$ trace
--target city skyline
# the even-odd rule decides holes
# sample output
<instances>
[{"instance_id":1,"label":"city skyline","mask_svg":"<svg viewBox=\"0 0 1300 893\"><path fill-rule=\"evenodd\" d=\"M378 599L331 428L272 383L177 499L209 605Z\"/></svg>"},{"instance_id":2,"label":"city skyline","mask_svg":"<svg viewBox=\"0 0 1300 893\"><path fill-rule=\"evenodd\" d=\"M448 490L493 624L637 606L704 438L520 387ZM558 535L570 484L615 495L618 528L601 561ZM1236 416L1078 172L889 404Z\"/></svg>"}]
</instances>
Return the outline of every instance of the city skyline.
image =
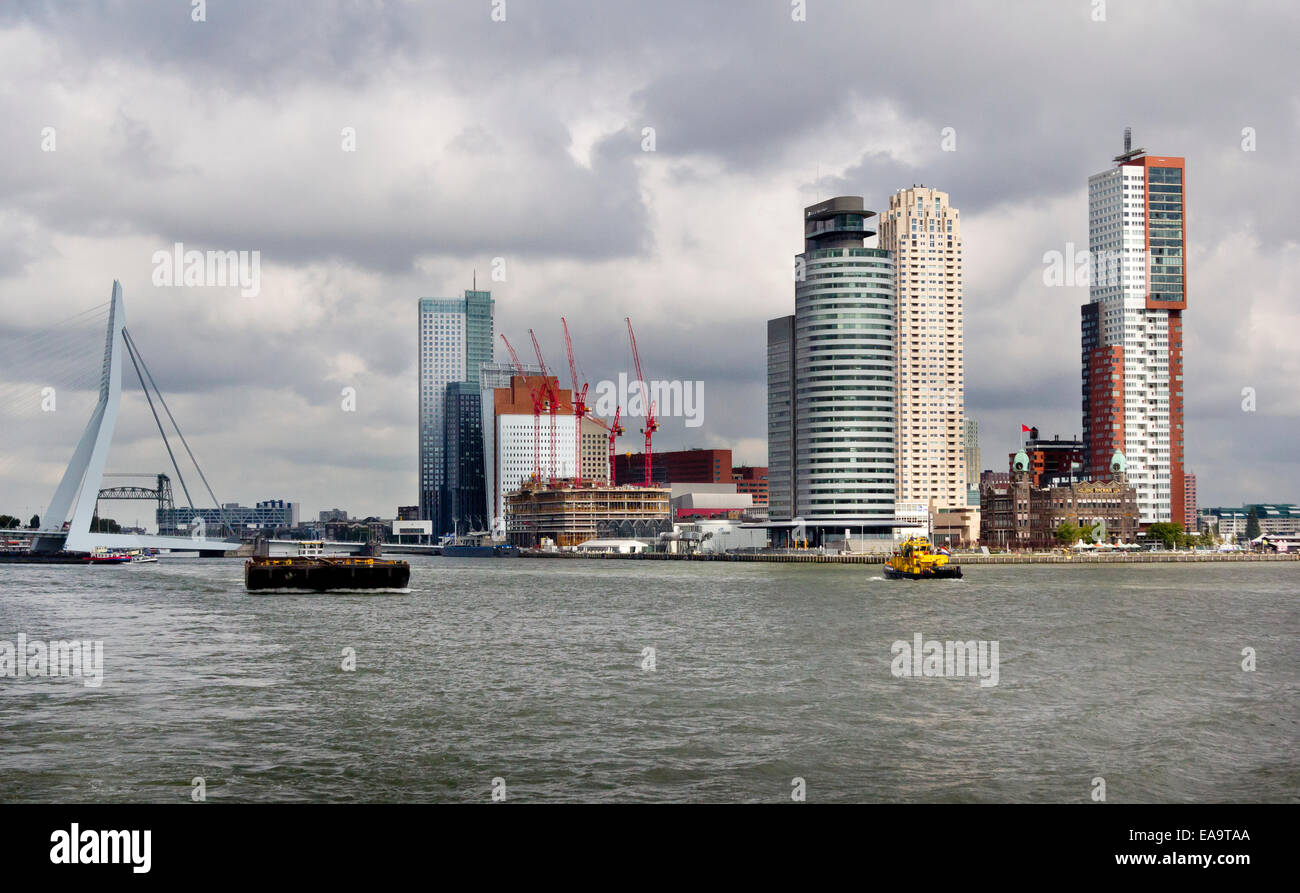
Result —
<instances>
[{"instance_id":1,"label":"city skyline","mask_svg":"<svg viewBox=\"0 0 1300 893\"><path fill-rule=\"evenodd\" d=\"M382 30L342 9L309 47L353 47L342 68L296 59L295 81L257 34L295 26L278 12L232 2L233 15L142 30L134 9L113 17L91 8L61 31L39 12L0 12L14 150L0 187L0 291L4 336L41 328L103 301L107 282L120 277L132 306L133 329L222 500L247 504L273 497L382 517L413 501L416 425L410 302L423 295L461 294L476 275L497 301L497 329L513 337L536 327L550 366L564 368L559 316L567 315L587 374L597 380L631 369L620 320L633 316L649 378L706 381L704 426L693 430L668 417L655 447L731 447L738 463L765 464L763 322L787 310L797 209L836 194L864 194L866 207L882 210L892 192L920 182L948 192L964 217L966 416L980 423L982 455L996 458L1014 447L1021 421L1064 436L1079 435L1077 316L1088 286L1045 286L1043 254L1088 246L1086 178L1115 153L1123 126L1133 125L1137 144L1182 155L1195 173L1188 214L1209 222L1188 239L1196 312L1187 318L1187 469L1197 472L1200 502L1209 505L1295 500L1300 478L1287 454L1300 429L1290 336L1298 315L1287 290L1300 263L1285 166L1298 132L1287 107L1284 38L1295 14L1279 4L1246 23L1181 4L1172 13L1190 46L1224 46L1219 70L1166 83L1157 76L1168 53L1144 39L1164 11L1111 6L1109 22L1089 22L1087 12L1012 5L993 13L956 9L932 24L936 64L851 85L818 103L781 86L814 60L833 68L851 36L917 27L921 13L813 6L806 22L791 22L787 10L690 7L718 42L707 63L691 52L691 27L631 10L513 5L508 23L452 8L434 32L421 22ZM5 511L42 510L85 414L71 395L52 419L24 420L0 470ZM243 298L237 288L156 288L152 254L181 241L200 249L262 252L261 294ZM110 466L135 472L167 470L138 392L128 390ZM1082 91L1081 73L1122 63L1150 84L1149 96L1123 104ZM468 33L484 64L509 57L513 67L490 79L450 76ZM882 73L912 64L883 38L875 47ZM989 63L996 57L1043 70L1026 84ZM973 62L971 33L998 24ZM340 415L340 390L356 389L356 414ZM545 96L529 83L542 71L559 78ZM215 77L236 103L205 99ZM58 47L79 61L59 70L51 60ZM587 49L594 28L611 37L596 53ZM339 148L346 127L355 128L356 153ZM577 56L574 72L557 71L549 60ZM44 128L57 132L57 150L41 151ZM1243 411L1243 388L1255 388L1255 411ZM128 27L136 37L115 47L112 34ZM725 205L732 225L711 223ZM618 448L640 449L632 434Z\"/></svg>"}]
</instances>

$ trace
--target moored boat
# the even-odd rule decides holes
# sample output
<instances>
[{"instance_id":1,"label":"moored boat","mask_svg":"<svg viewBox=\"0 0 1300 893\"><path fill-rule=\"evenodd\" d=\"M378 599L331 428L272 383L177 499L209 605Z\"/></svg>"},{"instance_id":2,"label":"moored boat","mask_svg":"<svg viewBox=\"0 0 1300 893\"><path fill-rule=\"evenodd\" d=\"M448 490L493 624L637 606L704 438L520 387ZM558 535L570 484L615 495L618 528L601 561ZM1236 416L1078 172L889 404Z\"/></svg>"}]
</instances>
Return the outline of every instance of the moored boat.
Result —
<instances>
[{"instance_id":1,"label":"moored boat","mask_svg":"<svg viewBox=\"0 0 1300 893\"><path fill-rule=\"evenodd\" d=\"M518 547L506 544L488 545L480 545L464 543L443 545L442 550L443 557L487 557L491 558L510 557L519 557L521 553Z\"/></svg>"},{"instance_id":2,"label":"moored boat","mask_svg":"<svg viewBox=\"0 0 1300 893\"><path fill-rule=\"evenodd\" d=\"M131 562L131 556L123 552L110 550L105 547L96 547L90 554L83 557L82 562L89 564L124 564Z\"/></svg>"},{"instance_id":3,"label":"moored boat","mask_svg":"<svg viewBox=\"0 0 1300 893\"><path fill-rule=\"evenodd\" d=\"M902 543L886 561L884 565L885 576L889 579L958 579L962 577L961 566L950 563L950 556L947 550L942 548L935 549L925 537L910 537Z\"/></svg>"},{"instance_id":4,"label":"moored boat","mask_svg":"<svg viewBox=\"0 0 1300 893\"><path fill-rule=\"evenodd\" d=\"M305 542L300 545L298 556L279 558L256 556L245 562L245 586L249 591L275 589L298 589L316 591L374 589L402 589L408 586L411 566L405 561L383 559L372 556L324 555L322 542Z\"/></svg>"}]
</instances>

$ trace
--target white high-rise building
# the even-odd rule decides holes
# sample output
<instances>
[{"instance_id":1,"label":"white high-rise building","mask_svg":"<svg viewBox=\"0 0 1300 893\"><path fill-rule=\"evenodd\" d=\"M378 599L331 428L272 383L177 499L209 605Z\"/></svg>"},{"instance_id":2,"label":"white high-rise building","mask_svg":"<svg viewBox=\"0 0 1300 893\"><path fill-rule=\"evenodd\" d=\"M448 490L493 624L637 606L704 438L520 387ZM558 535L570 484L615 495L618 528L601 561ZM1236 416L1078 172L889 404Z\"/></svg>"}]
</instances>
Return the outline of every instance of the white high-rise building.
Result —
<instances>
[{"instance_id":1,"label":"white high-rise building","mask_svg":"<svg viewBox=\"0 0 1300 893\"><path fill-rule=\"evenodd\" d=\"M1107 474L1112 454L1120 450L1126 459L1128 481L1136 488L1139 523L1184 521L1182 311L1186 306L1184 270L1183 158L1147 156L1144 149L1131 150L1126 133L1125 153L1115 158L1116 166L1089 177L1090 300L1082 309L1083 429L1088 474L1097 479Z\"/></svg>"},{"instance_id":2,"label":"white high-rise building","mask_svg":"<svg viewBox=\"0 0 1300 893\"><path fill-rule=\"evenodd\" d=\"M543 413L535 430L535 417L531 414L502 413L496 417L496 504L504 508L506 495L519 489L534 474L534 447L537 447L537 465L543 478L548 477L552 468L550 428L550 415ZM576 452L577 448L576 427L577 420L571 411L567 414L558 414L555 419L555 472L557 478L573 478L577 472Z\"/></svg>"},{"instance_id":3,"label":"white high-rise building","mask_svg":"<svg viewBox=\"0 0 1300 893\"><path fill-rule=\"evenodd\" d=\"M914 186L894 193L880 224L879 246L891 251L896 259L897 329L897 493L900 503L934 503L937 509L964 507L968 502L964 415L964 377L962 245L959 211L950 205L948 194L933 188Z\"/></svg>"},{"instance_id":4,"label":"white high-rise building","mask_svg":"<svg viewBox=\"0 0 1300 893\"><path fill-rule=\"evenodd\" d=\"M492 529L504 537L505 524L501 514L500 489L497 485L498 455L496 440L496 419L495 396L498 389L510 387L511 379L517 371L513 364L492 364L483 364L480 373L480 388L482 428L483 433L485 501ZM534 365L523 365L525 374L541 376L541 368Z\"/></svg>"}]
</instances>

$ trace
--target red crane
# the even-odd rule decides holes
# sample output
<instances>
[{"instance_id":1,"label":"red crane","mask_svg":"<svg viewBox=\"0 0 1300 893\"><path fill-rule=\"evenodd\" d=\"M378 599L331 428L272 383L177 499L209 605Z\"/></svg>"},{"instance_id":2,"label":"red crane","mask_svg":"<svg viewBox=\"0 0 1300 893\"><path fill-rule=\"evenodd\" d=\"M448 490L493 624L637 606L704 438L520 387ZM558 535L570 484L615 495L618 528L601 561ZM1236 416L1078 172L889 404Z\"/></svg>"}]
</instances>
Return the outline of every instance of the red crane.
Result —
<instances>
[{"instance_id":1,"label":"red crane","mask_svg":"<svg viewBox=\"0 0 1300 893\"><path fill-rule=\"evenodd\" d=\"M621 407L616 407L616 411L612 425L606 425L601 419L593 419L609 432L608 441L608 486L614 486L616 478L615 474L616 438L626 432L620 424Z\"/></svg>"},{"instance_id":2,"label":"red crane","mask_svg":"<svg viewBox=\"0 0 1300 893\"><path fill-rule=\"evenodd\" d=\"M534 332L531 328L529 332L532 341L544 381L543 387L549 406L550 423L549 428L550 461L549 476L549 482L553 487L557 481L557 454L556 421L559 399L558 384L552 384L551 378Z\"/></svg>"},{"instance_id":3,"label":"red crane","mask_svg":"<svg viewBox=\"0 0 1300 893\"><path fill-rule=\"evenodd\" d=\"M615 479L616 438L624 434L626 429L620 424L621 407L617 407L612 425L593 415L589 417L590 421L602 428L608 433L607 441L608 445L608 485L613 487Z\"/></svg>"},{"instance_id":4,"label":"red crane","mask_svg":"<svg viewBox=\"0 0 1300 893\"><path fill-rule=\"evenodd\" d=\"M646 407L645 426L639 430L645 435L644 468L644 486L648 488L651 484L652 448L652 438L653 432L658 430L659 426L655 416L656 407L654 402L650 400L649 387L643 376L635 337L630 318L625 318L628 330L637 378L640 388L643 402Z\"/></svg>"},{"instance_id":5,"label":"red crane","mask_svg":"<svg viewBox=\"0 0 1300 893\"><path fill-rule=\"evenodd\" d=\"M570 335L565 318L561 317L568 361L572 384L572 402L575 419L575 454L577 461L575 480L577 485L581 487L582 479L582 452L581 448L583 420L587 412L587 408L585 400L588 389L590 383L583 382L580 390L577 370Z\"/></svg>"},{"instance_id":6,"label":"red crane","mask_svg":"<svg viewBox=\"0 0 1300 893\"><path fill-rule=\"evenodd\" d=\"M538 390L530 387L530 394L533 404L534 426L533 424L534 444L533 456L534 462L533 478L540 481L540 418L543 402ZM501 337L507 348L513 365L518 375L527 383L527 374L524 370L514 349L502 332Z\"/></svg>"}]
</instances>

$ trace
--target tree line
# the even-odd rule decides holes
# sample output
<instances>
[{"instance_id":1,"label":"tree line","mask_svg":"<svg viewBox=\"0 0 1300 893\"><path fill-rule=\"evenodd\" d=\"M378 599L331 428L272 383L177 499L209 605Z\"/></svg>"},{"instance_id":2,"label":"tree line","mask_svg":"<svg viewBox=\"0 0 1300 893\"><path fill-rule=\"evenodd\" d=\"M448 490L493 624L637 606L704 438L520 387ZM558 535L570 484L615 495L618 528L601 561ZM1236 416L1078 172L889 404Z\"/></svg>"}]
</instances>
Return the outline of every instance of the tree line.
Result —
<instances>
[{"instance_id":1,"label":"tree line","mask_svg":"<svg viewBox=\"0 0 1300 893\"><path fill-rule=\"evenodd\" d=\"M1216 544L1216 536L1208 529L1200 533L1188 533L1181 524L1169 522L1156 522L1148 527L1146 533L1148 539L1161 542L1166 549L1213 548ZM1095 545L1091 532L1091 528L1087 526L1077 526L1068 522L1062 522L1054 533L1055 540L1062 545L1070 546L1082 540L1085 544Z\"/></svg>"},{"instance_id":2,"label":"tree line","mask_svg":"<svg viewBox=\"0 0 1300 893\"><path fill-rule=\"evenodd\" d=\"M39 515L33 514L24 529L20 518L6 514L0 514L0 530L26 529L35 530L40 529L40 520ZM100 519L97 514L91 519L90 532L103 533L121 533L121 525L112 518Z\"/></svg>"}]
</instances>

